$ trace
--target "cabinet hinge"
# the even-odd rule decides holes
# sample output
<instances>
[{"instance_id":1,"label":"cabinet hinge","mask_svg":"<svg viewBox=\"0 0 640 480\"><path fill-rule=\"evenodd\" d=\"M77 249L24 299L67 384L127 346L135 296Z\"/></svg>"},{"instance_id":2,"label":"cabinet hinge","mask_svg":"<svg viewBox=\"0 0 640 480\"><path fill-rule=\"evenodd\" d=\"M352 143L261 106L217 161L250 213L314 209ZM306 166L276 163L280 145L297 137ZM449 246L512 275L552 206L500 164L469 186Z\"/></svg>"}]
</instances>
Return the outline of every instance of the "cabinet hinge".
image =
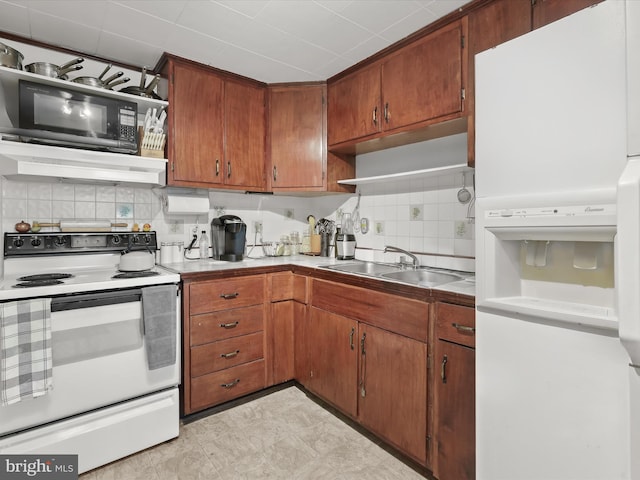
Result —
<instances>
[{"instance_id":1,"label":"cabinet hinge","mask_svg":"<svg viewBox=\"0 0 640 480\"><path fill-rule=\"evenodd\" d=\"M466 97L466 93L465 88L462 88L461 91L461 99L464 100L465 100Z\"/></svg>"},{"instance_id":2,"label":"cabinet hinge","mask_svg":"<svg viewBox=\"0 0 640 480\"><path fill-rule=\"evenodd\" d=\"M465 47L465 37L463 34L461 37L461 48L464 49Z\"/></svg>"},{"instance_id":3,"label":"cabinet hinge","mask_svg":"<svg viewBox=\"0 0 640 480\"><path fill-rule=\"evenodd\" d=\"M531 6L534 7L537 5L537 0L531 0Z\"/></svg>"},{"instance_id":4,"label":"cabinet hinge","mask_svg":"<svg viewBox=\"0 0 640 480\"><path fill-rule=\"evenodd\" d=\"M323 94L322 96L322 105L324 106L326 102L325 96Z\"/></svg>"},{"instance_id":5,"label":"cabinet hinge","mask_svg":"<svg viewBox=\"0 0 640 480\"><path fill-rule=\"evenodd\" d=\"M171 171L174 172L175 163L173 162L171 162Z\"/></svg>"},{"instance_id":6,"label":"cabinet hinge","mask_svg":"<svg viewBox=\"0 0 640 480\"><path fill-rule=\"evenodd\" d=\"M326 177L326 173L323 169L322 174L322 180L324 181Z\"/></svg>"}]
</instances>

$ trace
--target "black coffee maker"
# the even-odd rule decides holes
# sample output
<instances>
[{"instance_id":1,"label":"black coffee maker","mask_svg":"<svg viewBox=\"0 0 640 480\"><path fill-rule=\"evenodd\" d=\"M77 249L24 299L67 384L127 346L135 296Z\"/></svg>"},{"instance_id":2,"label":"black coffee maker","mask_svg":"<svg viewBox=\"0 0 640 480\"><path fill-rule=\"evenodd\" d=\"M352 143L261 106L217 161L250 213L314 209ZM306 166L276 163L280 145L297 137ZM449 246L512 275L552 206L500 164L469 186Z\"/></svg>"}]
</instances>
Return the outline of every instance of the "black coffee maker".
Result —
<instances>
[{"instance_id":1,"label":"black coffee maker","mask_svg":"<svg viewBox=\"0 0 640 480\"><path fill-rule=\"evenodd\" d=\"M243 255L245 249L246 235L246 225L239 217L232 215L223 215L212 220L211 224L212 258L217 260L232 261L242 261Z\"/></svg>"}]
</instances>

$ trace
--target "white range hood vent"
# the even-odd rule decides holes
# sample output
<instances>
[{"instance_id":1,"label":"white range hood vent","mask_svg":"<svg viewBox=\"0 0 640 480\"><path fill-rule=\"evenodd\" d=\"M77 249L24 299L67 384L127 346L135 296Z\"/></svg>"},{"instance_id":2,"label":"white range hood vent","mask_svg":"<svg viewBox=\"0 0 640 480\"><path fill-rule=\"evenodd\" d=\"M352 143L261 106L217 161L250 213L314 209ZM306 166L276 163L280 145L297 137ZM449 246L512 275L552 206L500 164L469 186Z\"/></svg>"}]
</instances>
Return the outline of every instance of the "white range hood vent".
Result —
<instances>
[{"instance_id":1,"label":"white range hood vent","mask_svg":"<svg viewBox=\"0 0 640 480\"><path fill-rule=\"evenodd\" d=\"M21 181L65 181L76 182L145 185L164 186L166 182L166 172L167 160L123 154L23 143L0 140L0 176Z\"/></svg>"}]
</instances>

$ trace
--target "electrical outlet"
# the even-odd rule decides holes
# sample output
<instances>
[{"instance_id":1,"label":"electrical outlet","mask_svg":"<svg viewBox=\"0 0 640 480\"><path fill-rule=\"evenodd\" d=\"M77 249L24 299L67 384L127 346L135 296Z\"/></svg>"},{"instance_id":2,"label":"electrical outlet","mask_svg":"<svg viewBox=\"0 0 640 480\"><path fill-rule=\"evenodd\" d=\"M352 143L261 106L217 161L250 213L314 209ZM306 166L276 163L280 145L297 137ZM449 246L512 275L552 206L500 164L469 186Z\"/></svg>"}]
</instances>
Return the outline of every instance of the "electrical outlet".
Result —
<instances>
[{"instance_id":1,"label":"electrical outlet","mask_svg":"<svg viewBox=\"0 0 640 480\"><path fill-rule=\"evenodd\" d=\"M263 232L263 226L262 221L254 221L253 225L254 227L254 232L260 234Z\"/></svg>"}]
</instances>

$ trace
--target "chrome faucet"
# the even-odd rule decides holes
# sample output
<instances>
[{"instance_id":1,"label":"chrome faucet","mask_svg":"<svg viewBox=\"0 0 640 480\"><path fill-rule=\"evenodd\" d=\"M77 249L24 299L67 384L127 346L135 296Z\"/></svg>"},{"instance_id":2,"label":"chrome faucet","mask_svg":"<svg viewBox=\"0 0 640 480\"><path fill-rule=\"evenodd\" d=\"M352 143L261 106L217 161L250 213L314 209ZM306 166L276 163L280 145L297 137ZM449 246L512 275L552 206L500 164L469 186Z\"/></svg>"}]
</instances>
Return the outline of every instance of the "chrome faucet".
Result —
<instances>
[{"instance_id":1,"label":"chrome faucet","mask_svg":"<svg viewBox=\"0 0 640 480\"><path fill-rule=\"evenodd\" d=\"M420 266L419 260L416 255L413 254L403 249L393 246L386 245L384 249L383 253L392 252L404 253L405 254L412 258L412 265L414 269L416 269ZM400 263L403 264L402 260Z\"/></svg>"}]
</instances>

